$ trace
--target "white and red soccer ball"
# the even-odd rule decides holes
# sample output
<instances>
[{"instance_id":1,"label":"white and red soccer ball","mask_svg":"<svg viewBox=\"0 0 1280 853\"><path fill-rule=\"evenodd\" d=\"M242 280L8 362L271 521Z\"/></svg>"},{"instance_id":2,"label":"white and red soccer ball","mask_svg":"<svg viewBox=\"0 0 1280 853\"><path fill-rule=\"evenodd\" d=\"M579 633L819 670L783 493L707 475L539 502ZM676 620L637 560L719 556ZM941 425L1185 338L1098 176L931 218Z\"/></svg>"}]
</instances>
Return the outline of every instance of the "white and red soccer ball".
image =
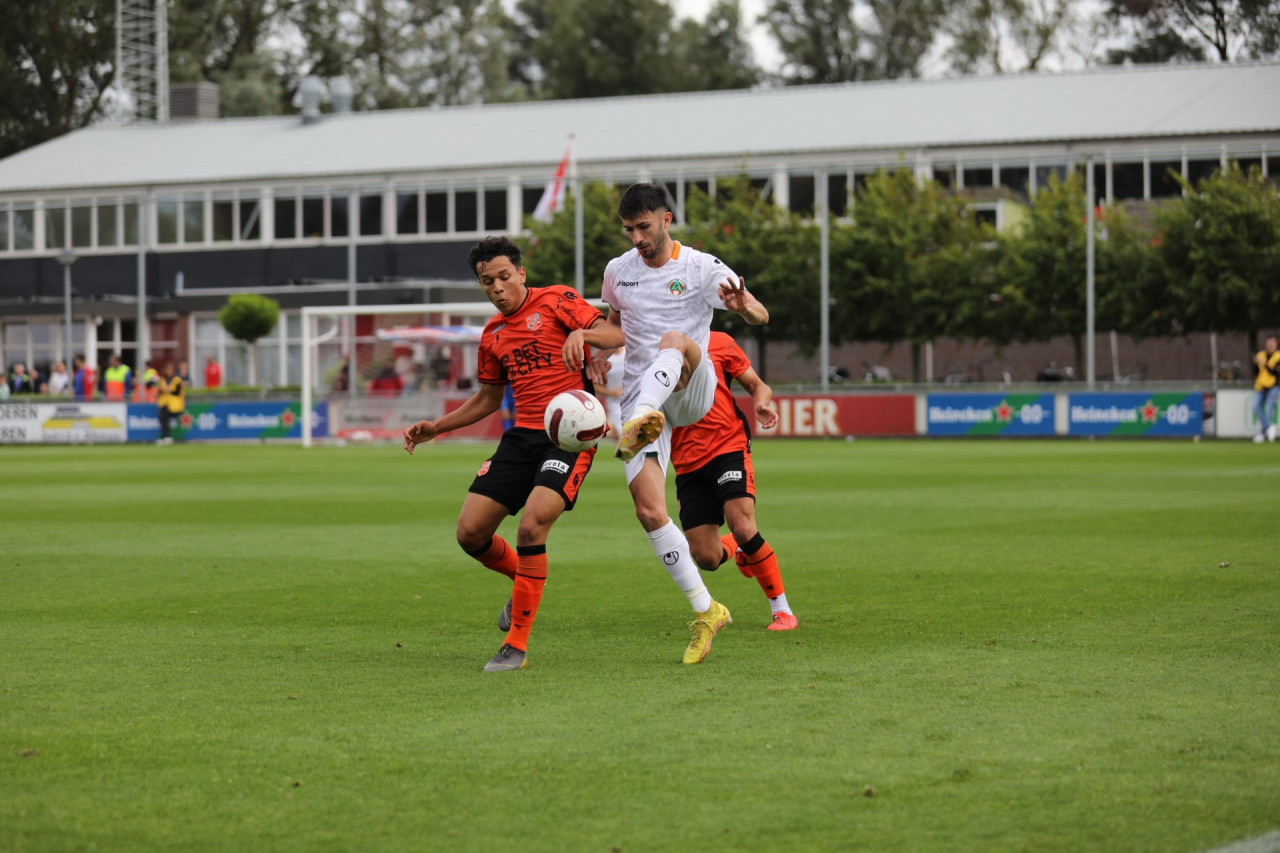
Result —
<instances>
[{"instance_id":1,"label":"white and red soccer ball","mask_svg":"<svg viewBox=\"0 0 1280 853\"><path fill-rule=\"evenodd\" d=\"M604 405L598 398L583 390L571 390L556 395L547 406L544 417L544 425L549 438L565 452L582 452L595 446L607 430L607 413Z\"/></svg>"}]
</instances>

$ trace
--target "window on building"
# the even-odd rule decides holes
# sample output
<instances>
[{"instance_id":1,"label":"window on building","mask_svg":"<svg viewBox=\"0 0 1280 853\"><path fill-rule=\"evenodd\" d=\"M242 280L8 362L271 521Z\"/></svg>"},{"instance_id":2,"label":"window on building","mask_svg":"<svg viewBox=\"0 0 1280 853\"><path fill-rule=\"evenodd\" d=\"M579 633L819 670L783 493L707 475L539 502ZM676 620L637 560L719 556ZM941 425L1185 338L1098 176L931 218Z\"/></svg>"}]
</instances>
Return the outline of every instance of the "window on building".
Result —
<instances>
[{"instance_id":1,"label":"window on building","mask_svg":"<svg viewBox=\"0 0 1280 853\"><path fill-rule=\"evenodd\" d=\"M542 186L524 186L522 189L522 212L523 216L530 216L536 209L537 205L540 200L545 188Z\"/></svg>"},{"instance_id":2,"label":"window on building","mask_svg":"<svg viewBox=\"0 0 1280 853\"><path fill-rule=\"evenodd\" d=\"M136 200L125 200L121 206L121 214L123 230L123 244L135 246L139 244L139 206Z\"/></svg>"},{"instance_id":3,"label":"window on building","mask_svg":"<svg viewBox=\"0 0 1280 853\"><path fill-rule=\"evenodd\" d=\"M994 180L994 171L992 167L966 167L963 171L963 182L966 189L989 187L993 186Z\"/></svg>"},{"instance_id":4,"label":"window on building","mask_svg":"<svg viewBox=\"0 0 1280 853\"><path fill-rule=\"evenodd\" d=\"M45 211L45 247L49 249L59 249L68 247L67 216L67 209L65 205L55 204L46 204Z\"/></svg>"},{"instance_id":5,"label":"window on building","mask_svg":"<svg viewBox=\"0 0 1280 853\"><path fill-rule=\"evenodd\" d=\"M932 165L932 171L933 179L944 188L951 189L956 186L957 174L957 169L955 164L949 163L936 163Z\"/></svg>"},{"instance_id":6,"label":"window on building","mask_svg":"<svg viewBox=\"0 0 1280 853\"><path fill-rule=\"evenodd\" d=\"M1212 159L1203 158L1195 159L1189 159L1187 165L1188 177L1193 185L1197 185L1210 177L1221 169L1221 161L1219 156Z\"/></svg>"},{"instance_id":7,"label":"window on building","mask_svg":"<svg viewBox=\"0 0 1280 853\"><path fill-rule=\"evenodd\" d=\"M828 174L827 180L828 194L828 209L833 216L841 217L849 215L849 197L847 175L843 172L836 174Z\"/></svg>"},{"instance_id":8,"label":"window on building","mask_svg":"<svg viewBox=\"0 0 1280 853\"><path fill-rule=\"evenodd\" d=\"M997 224L998 219L997 212L994 208L974 208L972 211L973 219L979 224L987 224L994 228Z\"/></svg>"},{"instance_id":9,"label":"window on building","mask_svg":"<svg viewBox=\"0 0 1280 853\"><path fill-rule=\"evenodd\" d=\"M1029 195L1030 169L1028 165L1007 165L1001 164L1000 171L1000 186L1025 196Z\"/></svg>"},{"instance_id":10,"label":"window on building","mask_svg":"<svg viewBox=\"0 0 1280 853\"><path fill-rule=\"evenodd\" d=\"M412 235L420 233L419 192L398 191L396 195L396 202L397 218L396 233L402 235Z\"/></svg>"},{"instance_id":11,"label":"window on building","mask_svg":"<svg viewBox=\"0 0 1280 853\"><path fill-rule=\"evenodd\" d=\"M1106 201L1106 163L1105 162L1095 162L1093 170L1093 190L1095 199L1101 201Z\"/></svg>"},{"instance_id":12,"label":"window on building","mask_svg":"<svg viewBox=\"0 0 1280 853\"><path fill-rule=\"evenodd\" d=\"M161 244L175 244L179 242L179 198L171 196L160 196L156 200L157 242Z\"/></svg>"},{"instance_id":13,"label":"window on building","mask_svg":"<svg viewBox=\"0 0 1280 853\"><path fill-rule=\"evenodd\" d=\"M229 242L235 239L237 229L235 224L236 206L234 194L220 194L214 194L212 202L212 234L214 242Z\"/></svg>"},{"instance_id":14,"label":"window on building","mask_svg":"<svg viewBox=\"0 0 1280 853\"><path fill-rule=\"evenodd\" d=\"M448 193L444 191L427 192L425 196L426 222L426 233L444 233L448 231Z\"/></svg>"},{"instance_id":15,"label":"window on building","mask_svg":"<svg viewBox=\"0 0 1280 853\"><path fill-rule=\"evenodd\" d=\"M12 222L13 250L18 251L34 249L35 215L34 207L29 204L15 204L12 210Z\"/></svg>"},{"instance_id":16,"label":"window on building","mask_svg":"<svg viewBox=\"0 0 1280 853\"><path fill-rule=\"evenodd\" d=\"M11 246L10 223L10 213L8 207L4 205L0 205L0 252L5 252L10 251Z\"/></svg>"},{"instance_id":17,"label":"window on building","mask_svg":"<svg viewBox=\"0 0 1280 853\"><path fill-rule=\"evenodd\" d=\"M505 231L507 226L507 194L505 190L489 189L484 191L484 231L493 232Z\"/></svg>"},{"instance_id":18,"label":"window on building","mask_svg":"<svg viewBox=\"0 0 1280 853\"><path fill-rule=\"evenodd\" d=\"M255 195L240 196L238 203L238 230L240 241L259 241L261 234L260 214L261 204L260 199Z\"/></svg>"},{"instance_id":19,"label":"window on building","mask_svg":"<svg viewBox=\"0 0 1280 853\"><path fill-rule=\"evenodd\" d=\"M478 199L476 190L459 190L454 193L455 205L455 225L454 230L458 232L473 232L479 230L478 221Z\"/></svg>"},{"instance_id":20,"label":"window on building","mask_svg":"<svg viewBox=\"0 0 1280 853\"><path fill-rule=\"evenodd\" d=\"M348 193L344 190L335 190L329 196L330 231L329 236L337 238L350 236L350 221L349 198Z\"/></svg>"},{"instance_id":21,"label":"window on building","mask_svg":"<svg viewBox=\"0 0 1280 853\"><path fill-rule=\"evenodd\" d=\"M1112 171L1112 192L1114 200L1139 199L1144 198L1144 189L1143 164L1139 162L1113 162L1111 167Z\"/></svg>"},{"instance_id":22,"label":"window on building","mask_svg":"<svg viewBox=\"0 0 1280 853\"><path fill-rule=\"evenodd\" d=\"M1256 170L1260 173L1262 166L1262 158L1259 156L1245 156L1247 157L1232 158L1240 170L1245 175L1249 175L1251 171Z\"/></svg>"},{"instance_id":23,"label":"window on building","mask_svg":"<svg viewBox=\"0 0 1280 853\"><path fill-rule=\"evenodd\" d=\"M1036 165L1036 185L1037 191L1046 190L1054 179L1060 183L1065 181L1067 173L1066 166L1062 164L1054 164L1050 165Z\"/></svg>"},{"instance_id":24,"label":"window on building","mask_svg":"<svg viewBox=\"0 0 1280 853\"><path fill-rule=\"evenodd\" d=\"M93 246L93 203L87 200L70 206L70 228L71 246L75 248L89 248Z\"/></svg>"},{"instance_id":25,"label":"window on building","mask_svg":"<svg viewBox=\"0 0 1280 853\"><path fill-rule=\"evenodd\" d=\"M183 202L183 242L188 243L199 243L204 241L204 203L202 198L184 197Z\"/></svg>"},{"instance_id":26,"label":"window on building","mask_svg":"<svg viewBox=\"0 0 1280 853\"><path fill-rule=\"evenodd\" d=\"M877 173L874 171L864 171L854 173L854 191L855 197L866 189L867 182Z\"/></svg>"},{"instance_id":27,"label":"window on building","mask_svg":"<svg viewBox=\"0 0 1280 853\"><path fill-rule=\"evenodd\" d=\"M308 192L301 200L302 229L300 236L304 238L323 238L325 234L325 214L326 200L324 192Z\"/></svg>"},{"instance_id":28,"label":"window on building","mask_svg":"<svg viewBox=\"0 0 1280 853\"><path fill-rule=\"evenodd\" d=\"M700 179L690 180L686 179L685 184L686 192L685 199L687 204L690 197L694 190L696 190L707 196L711 196L711 181L707 179Z\"/></svg>"},{"instance_id":29,"label":"window on building","mask_svg":"<svg viewBox=\"0 0 1280 853\"><path fill-rule=\"evenodd\" d=\"M1280 157L1269 157L1266 159L1267 165L1267 176L1273 179L1280 177Z\"/></svg>"},{"instance_id":30,"label":"window on building","mask_svg":"<svg viewBox=\"0 0 1280 853\"><path fill-rule=\"evenodd\" d=\"M1150 172L1151 197L1156 198L1180 196L1182 192L1181 186L1175 177L1181 173L1181 161L1150 161Z\"/></svg>"},{"instance_id":31,"label":"window on building","mask_svg":"<svg viewBox=\"0 0 1280 853\"><path fill-rule=\"evenodd\" d=\"M788 206L791 211L810 217L814 215L816 199L815 177L811 175L789 175L788 180Z\"/></svg>"},{"instance_id":32,"label":"window on building","mask_svg":"<svg viewBox=\"0 0 1280 853\"><path fill-rule=\"evenodd\" d=\"M361 236L381 236L383 232L383 199L381 190L365 190L360 193L359 200L360 212L359 227Z\"/></svg>"},{"instance_id":33,"label":"window on building","mask_svg":"<svg viewBox=\"0 0 1280 853\"><path fill-rule=\"evenodd\" d=\"M118 246L120 242L119 225L119 204L115 199L107 202L100 202L97 208L97 246L102 247Z\"/></svg>"},{"instance_id":34,"label":"window on building","mask_svg":"<svg viewBox=\"0 0 1280 853\"><path fill-rule=\"evenodd\" d=\"M274 200L274 237L279 240L288 239L296 239L298 235L297 224L297 217L298 203L295 197L281 197L277 196Z\"/></svg>"}]
</instances>

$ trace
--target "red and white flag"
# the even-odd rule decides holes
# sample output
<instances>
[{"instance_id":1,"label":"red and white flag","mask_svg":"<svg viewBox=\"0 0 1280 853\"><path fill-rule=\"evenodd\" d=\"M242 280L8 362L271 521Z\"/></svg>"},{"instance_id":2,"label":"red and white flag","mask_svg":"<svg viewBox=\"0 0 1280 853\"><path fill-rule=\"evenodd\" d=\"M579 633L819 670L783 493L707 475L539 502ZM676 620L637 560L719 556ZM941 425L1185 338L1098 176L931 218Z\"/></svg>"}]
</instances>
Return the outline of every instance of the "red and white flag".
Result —
<instances>
[{"instance_id":1,"label":"red and white flag","mask_svg":"<svg viewBox=\"0 0 1280 853\"><path fill-rule=\"evenodd\" d=\"M570 147L566 152L556 171L554 178L548 183L532 215L533 219L546 223L550 223L555 213L563 209L572 148Z\"/></svg>"}]
</instances>

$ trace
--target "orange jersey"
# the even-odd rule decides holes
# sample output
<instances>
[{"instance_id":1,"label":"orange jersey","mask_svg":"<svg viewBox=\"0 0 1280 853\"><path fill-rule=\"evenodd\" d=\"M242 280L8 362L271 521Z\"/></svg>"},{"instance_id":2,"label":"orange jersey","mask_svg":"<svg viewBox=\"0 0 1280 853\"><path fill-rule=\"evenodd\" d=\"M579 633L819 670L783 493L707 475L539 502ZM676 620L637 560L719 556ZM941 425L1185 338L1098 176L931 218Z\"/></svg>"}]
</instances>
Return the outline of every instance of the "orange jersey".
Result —
<instances>
[{"instance_id":1,"label":"orange jersey","mask_svg":"<svg viewBox=\"0 0 1280 853\"><path fill-rule=\"evenodd\" d=\"M729 382L745 373L751 366L749 359L732 337L724 333L712 331L708 346L708 355L717 374L717 385L711 409L701 420L691 425L674 428L671 441L671 460L678 474L697 470L717 456L737 451L749 451L750 431L746 417L736 406Z\"/></svg>"},{"instance_id":2,"label":"orange jersey","mask_svg":"<svg viewBox=\"0 0 1280 853\"><path fill-rule=\"evenodd\" d=\"M543 430L545 409L555 394L574 389L593 390L584 373L567 371L562 360L562 348L570 332L591 326L604 315L572 289L562 284L529 289L526 298L517 310L508 315L495 315L486 325L482 334L477 363L477 380L486 384L511 384L517 408L515 426Z\"/></svg>"}]
</instances>

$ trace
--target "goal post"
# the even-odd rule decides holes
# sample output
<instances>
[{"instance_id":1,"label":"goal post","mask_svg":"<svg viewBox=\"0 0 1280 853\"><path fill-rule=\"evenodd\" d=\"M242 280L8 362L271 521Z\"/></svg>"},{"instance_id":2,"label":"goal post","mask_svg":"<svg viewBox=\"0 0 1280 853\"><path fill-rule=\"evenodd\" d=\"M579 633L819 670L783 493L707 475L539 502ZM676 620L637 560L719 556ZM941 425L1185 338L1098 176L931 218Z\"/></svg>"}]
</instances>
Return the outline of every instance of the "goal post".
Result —
<instances>
[{"instance_id":1,"label":"goal post","mask_svg":"<svg viewBox=\"0 0 1280 853\"><path fill-rule=\"evenodd\" d=\"M301 396L302 445L310 448L316 439L315 408L320 400L328 403L326 434L332 438L358 440L395 438L408 425L422 419L435 419L473 394L478 338L485 322L497 312L489 301L460 303L426 303L397 305L311 306L302 308ZM496 426L484 423L450 434L459 437L488 437Z\"/></svg>"}]
</instances>

